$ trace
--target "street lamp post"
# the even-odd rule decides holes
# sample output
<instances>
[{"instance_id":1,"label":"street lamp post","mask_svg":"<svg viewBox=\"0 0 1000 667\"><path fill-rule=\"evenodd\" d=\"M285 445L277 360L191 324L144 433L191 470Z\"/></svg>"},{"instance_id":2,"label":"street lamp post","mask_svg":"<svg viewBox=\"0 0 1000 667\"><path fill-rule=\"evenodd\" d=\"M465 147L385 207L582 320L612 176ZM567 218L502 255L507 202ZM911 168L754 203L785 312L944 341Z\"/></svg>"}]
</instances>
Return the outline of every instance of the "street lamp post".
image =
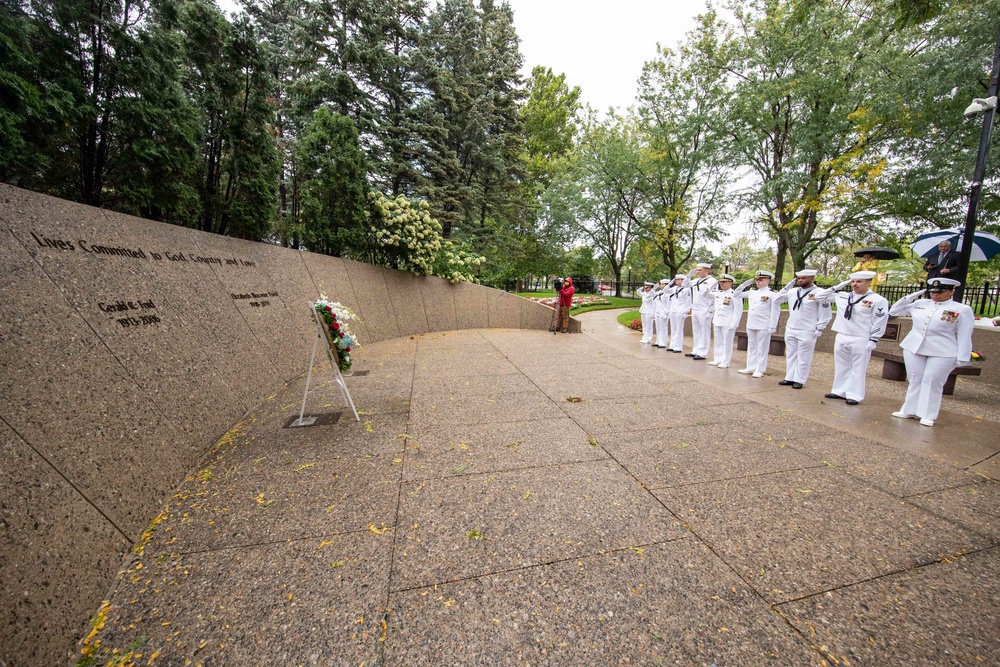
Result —
<instances>
[{"instance_id":1,"label":"street lamp post","mask_svg":"<svg viewBox=\"0 0 1000 667\"><path fill-rule=\"evenodd\" d=\"M956 300L961 301L966 283L973 245L982 185L985 174L986 164L996 112L996 103L985 109L980 141L973 179L970 189L970 200L959 261L957 278L962 284L956 291ZM998 94L998 80L1000 80L1000 29L998 29L998 36L993 58L987 98L995 98Z\"/></svg>"}]
</instances>

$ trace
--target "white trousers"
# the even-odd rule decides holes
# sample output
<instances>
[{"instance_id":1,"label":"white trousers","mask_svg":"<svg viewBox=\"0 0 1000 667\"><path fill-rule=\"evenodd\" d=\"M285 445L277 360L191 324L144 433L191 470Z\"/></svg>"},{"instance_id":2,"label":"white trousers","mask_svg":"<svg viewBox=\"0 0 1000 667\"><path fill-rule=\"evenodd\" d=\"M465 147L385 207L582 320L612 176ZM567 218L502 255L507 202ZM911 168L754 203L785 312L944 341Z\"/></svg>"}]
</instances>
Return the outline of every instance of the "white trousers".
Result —
<instances>
[{"instance_id":1,"label":"white trousers","mask_svg":"<svg viewBox=\"0 0 1000 667\"><path fill-rule=\"evenodd\" d=\"M642 336L641 343L648 343L652 340L654 333L654 315L650 314L640 314L642 325Z\"/></svg>"},{"instance_id":2,"label":"white trousers","mask_svg":"<svg viewBox=\"0 0 1000 667\"><path fill-rule=\"evenodd\" d=\"M669 314L670 330L670 340L669 349L682 351L684 343L684 321L687 317L686 313L672 313Z\"/></svg>"},{"instance_id":3,"label":"white trousers","mask_svg":"<svg viewBox=\"0 0 1000 667\"><path fill-rule=\"evenodd\" d=\"M666 347L668 343L668 316L655 315L655 326L656 332L655 345L662 347Z\"/></svg>"},{"instance_id":4,"label":"white trousers","mask_svg":"<svg viewBox=\"0 0 1000 667\"><path fill-rule=\"evenodd\" d=\"M719 365L728 366L731 361L733 350L733 342L735 337L736 329L722 326L714 326L714 355L713 362L718 362Z\"/></svg>"},{"instance_id":5,"label":"white trousers","mask_svg":"<svg viewBox=\"0 0 1000 667\"><path fill-rule=\"evenodd\" d=\"M765 329L747 329L748 340L747 359L747 363L746 368L759 372L764 373L767 367L769 346L770 342L770 333Z\"/></svg>"},{"instance_id":6,"label":"white trousers","mask_svg":"<svg viewBox=\"0 0 1000 667\"><path fill-rule=\"evenodd\" d=\"M711 346L712 324L712 320L714 313L711 311L703 311L693 310L692 315L693 345L692 352L698 356L707 357Z\"/></svg>"},{"instance_id":7,"label":"white trousers","mask_svg":"<svg viewBox=\"0 0 1000 667\"><path fill-rule=\"evenodd\" d=\"M956 367L956 357L938 357L921 355L904 350L903 355L909 384L905 401L901 409L904 413L915 415L922 419L935 420L939 413L942 400L943 388L951 371Z\"/></svg>"},{"instance_id":8,"label":"white trousers","mask_svg":"<svg viewBox=\"0 0 1000 667\"><path fill-rule=\"evenodd\" d=\"M862 401L865 395L866 373L871 354L867 347L870 339L862 337L852 337L837 333L834 349L835 372L832 392L847 399Z\"/></svg>"},{"instance_id":9,"label":"white trousers","mask_svg":"<svg viewBox=\"0 0 1000 667\"><path fill-rule=\"evenodd\" d=\"M785 330L784 337L786 348L786 371L785 380L805 385L810 373L816 342L815 330Z\"/></svg>"}]
</instances>

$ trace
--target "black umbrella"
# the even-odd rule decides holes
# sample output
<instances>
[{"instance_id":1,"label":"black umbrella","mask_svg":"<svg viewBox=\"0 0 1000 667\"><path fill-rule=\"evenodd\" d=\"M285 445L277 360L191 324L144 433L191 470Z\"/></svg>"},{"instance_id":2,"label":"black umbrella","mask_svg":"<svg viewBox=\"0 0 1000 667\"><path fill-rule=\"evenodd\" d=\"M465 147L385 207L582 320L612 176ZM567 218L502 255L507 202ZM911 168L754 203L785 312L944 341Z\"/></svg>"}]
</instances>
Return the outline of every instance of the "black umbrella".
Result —
<instances>
[{"instance_id":1,"label":"black umbrella","mask_svg":"<svg viewBox=\"0 0 1000 667\"><path fill-rule=\"evenodd\" d=\"M878 260L892 260L900 258L900 253L897 251L892 249L881 247L869 247L855 252L854 255L860 258L867 254Z\"/></svg>"}]
</instances>

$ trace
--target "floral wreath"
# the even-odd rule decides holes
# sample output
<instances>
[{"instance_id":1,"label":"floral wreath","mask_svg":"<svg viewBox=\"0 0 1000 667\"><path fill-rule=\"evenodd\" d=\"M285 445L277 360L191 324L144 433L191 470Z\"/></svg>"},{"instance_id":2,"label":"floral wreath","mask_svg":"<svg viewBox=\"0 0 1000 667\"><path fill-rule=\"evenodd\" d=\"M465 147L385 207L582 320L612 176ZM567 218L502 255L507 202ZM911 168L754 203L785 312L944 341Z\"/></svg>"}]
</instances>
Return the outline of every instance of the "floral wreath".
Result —
<instances>
[{"instance_id":1,"label":"floral wreath","mask_svg":"<svg viewBox=\"0 0 1000 667\"><path fill-rule=\"evenodd\" d=\"M327 329L337 353L339 370L345 372L350 370L352 363L350 355L353 346L360 345L349 329L348 322L352 320L360 321L354 312L339 302L329 302L325 295L321 295L320 300L316 302L314 307Z\"/></svg>"}]
</instances>

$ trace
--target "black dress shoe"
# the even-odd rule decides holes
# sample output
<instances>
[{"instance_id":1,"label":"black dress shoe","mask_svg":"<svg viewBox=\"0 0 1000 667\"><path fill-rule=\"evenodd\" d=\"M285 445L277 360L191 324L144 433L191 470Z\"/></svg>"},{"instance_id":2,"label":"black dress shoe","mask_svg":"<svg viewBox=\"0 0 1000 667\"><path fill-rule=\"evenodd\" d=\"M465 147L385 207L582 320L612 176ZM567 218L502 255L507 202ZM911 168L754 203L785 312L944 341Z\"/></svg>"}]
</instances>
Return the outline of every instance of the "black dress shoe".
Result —
<instances>
[{"instance_id":1,"label":"black dress shoe","mask_svg":"<svg viewBox=\"0 0 1000 667\"><path fill-rule=\"evenodd\" d=\"M844 400L844 397L833 393L828 393L824 395L826 398Z\"/></svg>"},{"instance_id":2,"label":"black dress shoe","mask_svg":"<svg viewBox=\"0 0 1000 667\"><path fill-rule=\"evenodd\" d=\"M677 353L682 353L682 350L672 350L672 352Z\"/></svg>"},{"instance_id":3,"label":"black dress shoe","mask_svg":"<svg viewBox=\"0 0 1000 667\"><path fill-rule=\"evenodd\" d=\"M803 388L803 384L801 383L795 382L794 381L792 385L794 389L801 389Z\"/></svg>"},{"instance_id":4,"label":"black dress shoe","mask_svg":"<svg viewBox=\"0 0 1000 667\"><path fill-rule=\"evenodd\" d=\"M689 357L693 357L696 356L692 353L685 353L685 356Z\"/></svg>"},{"instance_id":5,"label":"black dress shoe","mask_svg":"<svg viewBox=\"0 0 1000 667\"><path fill-rule=\"evenodd\" d=\"M692 355L692 359L695 360L704 360L707 358L706 357L698 355Z\"/></svg>"},{"instance_id":6,"label":"black dress shoe","mask_svg":"<svg viewBox=\"0 0 1000 667\"><path fill-rule=\"evenodd\" d=\"M778 382L779 385L784 386L792 385L793 383L792 381L788 380L782 380Z\"/></svg>"},{"instance_id":7,"label":"black dress shoe","mask_svg":"<svg viewBox=\"0 0 1000 667\"><path fill-rule=\"evenodd\" d=\"M849 405L858 405L859 401L852 399L846 399L846 404Z\"/></svg>"}]
</instances>

